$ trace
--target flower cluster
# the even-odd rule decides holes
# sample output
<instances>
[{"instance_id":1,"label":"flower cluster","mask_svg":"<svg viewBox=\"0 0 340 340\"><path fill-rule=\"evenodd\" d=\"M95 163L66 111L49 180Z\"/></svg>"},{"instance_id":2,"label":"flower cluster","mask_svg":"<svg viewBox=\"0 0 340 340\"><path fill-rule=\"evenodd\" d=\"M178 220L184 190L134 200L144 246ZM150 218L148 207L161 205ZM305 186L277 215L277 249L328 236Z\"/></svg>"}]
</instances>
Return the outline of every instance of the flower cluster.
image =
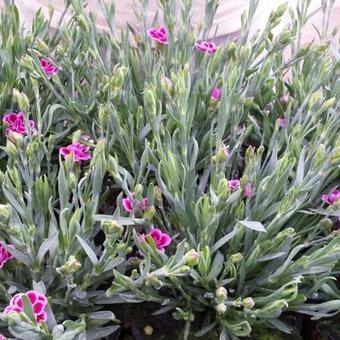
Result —
<instances>
[{"instance_id":1,"label":"flower cluster","mask_svg":"<svg viewBox=\"0 0 340 340\"><path fill-rule=\"evenodd\" d=\"M26 295L30 301L32 306L33 312L35 316L37 322L39 323L47 321L47 315L45 310L48 303L46 296L42 294L35 291L29 291L26 293L19 293L12 297L10 301L8 306L4 309L4 315L7 316L13 313L19 313L23 312L23 308L22 295Z\"/></svg>"},{"instance_id":2,"label":"flower cluster","mask_svg":"<svg viewBox=\"0 0 340 340\"><path fill-rule=\"evenodd\" d=\"M208 53L206 54L213 55L217 50L217 46L214 42L210 41L203 41L199 43L198 42L194 45L197 50L203 53Z\"/></svg>"},{"instance_id":3,"label":"flower cluster","mask_svg":"<svg viewBox=\"0 0 340 340\"><path fill-rule=\"evenodd\" d=\"M10 112L6 114L5 114L3 118L3 122L6 127L6 134L10 134L10 133L14 132L18 133L22 135L26 135L28 131L27 130L25 124L24 117L24 113L22 112L14 113L16 112ZM31 130L35 128L35 122L32 120L28 120L28 126Z\"/></svg>"},{"instance_id":4,"label":"flower cluster","mask_svg":"<svg viewBox=\"0 0 340 340\"><path fill-rule=\"evenodd\" d=\"M6 262L13 258L13 255L4 247L2 242L0 240L0 270L4 266Z\"/></svg>"}]
</instances>

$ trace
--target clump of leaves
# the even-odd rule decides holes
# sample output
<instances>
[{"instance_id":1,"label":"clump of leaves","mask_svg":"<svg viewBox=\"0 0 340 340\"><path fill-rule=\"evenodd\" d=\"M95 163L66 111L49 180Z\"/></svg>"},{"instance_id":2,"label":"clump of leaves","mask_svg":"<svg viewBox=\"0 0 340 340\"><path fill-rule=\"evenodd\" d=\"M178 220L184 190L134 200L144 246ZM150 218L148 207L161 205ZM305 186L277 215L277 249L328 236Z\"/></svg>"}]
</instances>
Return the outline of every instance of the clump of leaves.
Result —
<instances>
[{"instance_id":1,"label":"clump of leaves","mask_svg":"<svg viewBox=\"0 0 340 340\"><path fill-rule=\"evenodd\" d=\"M216 0L207 0L204 25L194 30L191 24L191 0L182 0L181 15L176 16L176 0L161 1L167 44L159 44L150 37L144 18L147 1L141 1L140 30L129 28L118 38L114 28L114 6L102 4L111 32L101 32L96 29L94 14L85 15L83 1L73 0L64 4L74 15L49 36L49 24L38 11L30 31L19 31L16 8L8 3L3 16L13 18L0 23L2 53L12 56L0 64L1 101L2 112L24 110L26 127L30 117L36 126L23 135L7 134L1 154L5 162L1 174L0 238L14 257L0 271L1 306L5 307L13 294L33 289L48 296L48 323L42 325L28 320L30 304L22 314L3 315L0 326L17 338L99 339L113 333L118 328L113 312L120 304L152 302L160 306L153 314L172 313L173 318L185 322L183 337L217 335L224 339L252 336L252 329L272 329L289 334L293 328L287 314L302 313L317 319L332 316L340 310L339 292L336 277L339 270L340 238L338 230L339 204L335 191L339 182L340 147L339 132L339 56L333 35L328 39L326 23L320 33L321 42L300 47L301 30L308 17L309 1L300 1L296 11L288 9L292 20L290 29L273 35L288 7L282 5L273 11L263 31L250 37L249 29L258 1L251 1L248 12L242 16L242 38L220 45L214 54L194 49L195 42L207 39L217 7ZM91 161L80 161L71 154L63 158L57 150L71 143L90 147ZM39 62L46 57L57 66L58 72L52 76L46 74ZM332 1L323 1L325 19L331 8ZM164 233L171 237L171 243L159 240ZM284 48L290 51L289 58L284 57ZM8 40L13 40L15 48L9 46Z\"/></svg>"}]
</instances>

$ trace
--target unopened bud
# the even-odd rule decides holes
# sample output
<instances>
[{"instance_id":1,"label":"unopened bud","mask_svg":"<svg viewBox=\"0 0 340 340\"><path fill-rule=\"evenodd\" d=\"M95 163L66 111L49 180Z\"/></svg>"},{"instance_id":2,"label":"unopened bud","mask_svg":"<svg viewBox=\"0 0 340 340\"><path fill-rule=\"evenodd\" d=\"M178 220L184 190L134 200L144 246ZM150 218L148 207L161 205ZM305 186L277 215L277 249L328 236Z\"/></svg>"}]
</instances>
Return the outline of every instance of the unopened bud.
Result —
<instances>
[{"instance_id":1,"label":"unopened bud","mask_svg":"<svg viewBox=\"0 0 340 340\"><path fill-rule=\"evenodd\" d=\"M243 255L240 253L236 253L232 255L231 255L229 259L231 263L236 264L240 262L243 258Z\"/></svg>"},{"instance_id":2,"label":"unopened bud","mask_svg":"<svg viewBox=\"0 0 340 340\"><path fill-rule=\"evenodd\" d=\"M134 190L136 197L137 200L141 200L143 197L143 185L139 184L137 184L134 189Z\"/></svg>"},{"instance_id":3,"label":"unopened bud","mask_svg":"<svg viewBox=\"0 0 340 340\"><path fill-rule=\"evenodd\" d=\"M108 113L105 106L106 105L100 104L99 109L99 114L98 112L99 118L99 120L101 127L105 129L107 125L108 119Z\"/></svg>"},{"instance_id":4,"label":"unopened bud","mask_svg":"<svg viewBox=\"0 0 340 340\"><path fill-rule=\"evenodd\" d=\"M190 266L194 266L198 264L199 262L200 255L199 254L196 250L192 249L191 249L184 255L185 263L186 265Z\"/></svg>"},{"instance_id":5,"label":"unopened bud","mask_svg":"<svg viewBox=\"0 0 340 340\"><path fill-rule=\"evenodd\" d=\"M143 218L148 221L151 221L154 216L156 212L156 210L154 206L151 206L147 208L148 209L143 212Z\"/></svg>"},{"instance_id":6,"label":"unopened bud","mask_svg":"<svg viewBox=\"0 0 340 340\"><path fill-rule=\"evenodd\" d=\"M0 224L5 225L7 225L8 224L11 213L9 205L0 204Z\"/></svg>"},{"instance_id":7,"label":"unopened bud","mask_svg":"<svg viewBox=\"0 0 340 340\"><path fill-rule=\"evenodd\" d=\"M144 331L145 335L150 336L152 336L154 331L154 329L149 325L148 325L144 327Z\"/></svg>"},{"instance_id":8,"label":"unopened bud","mask_svg":"<svg viewBox=\"0 0 340 340\"><path fill-rule=\"evenodd\" d=\"M242 304L245 308L250 309L252 309L255 305L255 301L250 297L246 297L248 298L243 299Z\"/></svg>"},{"instance_id":9,"label":"unopened bud","mask_svg":"<svg viewBox=\"0 0 340 340\"><path fill-rule=\"evenodd\" d=\"M157 113L157 106L156 95L154 89L150 87L149 87L145 89L144 94L144 106L147 112L147 113L150 117L150 119L154 119L156 117Z\"/></svg>"},{"instance_id":10,"label":"unopened bud","mask_svg":"<svg viewBox=\"0 0 340 340\"><path fill-rule=\"evenodd\" d=\"M331 219L327 217L326 217L322 219L319 224L321 228L326 229L330 229L333 225L333 223Z\"/></svg>"},{"instance_id":11,"label":"unopened bud","mask_svg":"<svg viewBox=\"0 0 340 340\"><path fill-rule=\"evenodd\" d=\"M20 108L20 110L24 112L28 112L29 110L30 105L29 102L27 95L24 93L19 92L18 90L14 88L13 91L13 95Z\"/></svg>"},{"instance_id":12,"label":"unopened bud","mask_svg":"<svg viewBox=\"0 0 340 340\"><path fill-rule=\"evenodd\" d=\"M116 221L104 221L101 223L101 227L105 234L107 235L118 234L119 236L122 235L122 234L124 230L123 226L121 225Z\"/></svg>"},{"instance_id":13,"label":"unopened bud","mask_svg":"<svg viewBox=\"0 0 340 340\"><path fill-rule=\"evenodd\" d=\"M48 47L44 41L40 39L37 39L36 41L36 45L39 51L43 53L43 54L47 54L45 53L48 52Z\"/></svg>"},{"instance_id":14,"label":"unopened bud","mask_svg":"<svg viewBox=\"0 0 340 340\"><path fill-rule=\"evenodd\" d=\"M216 297L217 301L221 303L225 301L226 300L228 295L227 290L223 287L219 287L216 291Z\"/></svg>"},{"instance_id":15,"label":"unopened bud","mask_svg":"<svg viewBox=\"0 0 340 340\"><path fill-rule=\"evenodd\" d=\"M230 189L229 183L227 179L223 178L222 178L219 183L218 188L218 195L225 199L229 194L231 190Z\"/></svg>"},{"instance_id":16,"label":"unopened bud","mask_svg":"<svg viewBox=\"0 0 340 340\"><path fill-rule=\"evenodd\" d=\"M219 315L221 315L225 314L225 313L227 309L227 307L222 303L221 303L216 306L216 310Z\"/></svg>"},{"instance_id":17,"label":"unopened bud","mask_svg":"<svg viewBox=\"0 0 340 340\"><path fill-rule=\"evenodd\" d=\"M68 259L67 261L60 269L62 273L69 274L73 273L77 271L81 268L81 264L76 258L74 255L71 255Z\"/></svg>"},{"instance_id":18,"label":"unopened bud","mask_svg":"<svg viewBox=\"0 0 340 340\"><path fill-rule=\"evenodd\" d=\"M172 90L173 86L173 85L170 79L165 76L164 75L161 79L161 84L163 91L168 93L170 94Z\"/></svg>"},{"instance_id":19,"label":"unopened bud","mask_svg":"<svg viewBox=\"0 0 340 340\"><path fill-rule=\"evenodd\" d=\"M118 163L116 159L113 156L109 155L107 163L107 169L114 178L117 178L118 174L119 176L118 169Z\"/></svg>"},{"instance_id":20,"label":"unopened bud","mask_svg":"<svg viewBox=\"0 0 340 340\"><path fill-rule=\"evenodd\" d=\"M160 289L163 285L163 284L159 279L154 273L150 273L148 274L147 274L145 283L147 286L151 286L157 289Z\"/></svg>"},{"instance_id":21,"label":"unopened bud","mask_svg":"<svg viewBox=\"0 0 340 340\"><path fill-rule=\"evenodd\" d=\"M112 83L114 91L119 91L123 86L129 69L124 66L119 66L115 68L113 76L113 83Z\"/></svg>"},{"instance_id":22,"label":"unopened bud","mask_svg":"<svg viewBox=\"0 0 340 340\"><path fill-rule=\"evenodd\" d=\"M191 269L190 266L186 265L184 265L180 267L180 273L186 274L190 273Z\"/></svg>"},{"instance_id":23,"label":"unopened bud","mask_svg":"<svg viewBox=\"0 0 340 340\"><path fill-rule=\"evenodd\" d=\"M155 186L154 191L154 197L156 201L159 205L162 205L163 202L162 193L159 187L157 186Z\"/></svg>"}]
</instances>

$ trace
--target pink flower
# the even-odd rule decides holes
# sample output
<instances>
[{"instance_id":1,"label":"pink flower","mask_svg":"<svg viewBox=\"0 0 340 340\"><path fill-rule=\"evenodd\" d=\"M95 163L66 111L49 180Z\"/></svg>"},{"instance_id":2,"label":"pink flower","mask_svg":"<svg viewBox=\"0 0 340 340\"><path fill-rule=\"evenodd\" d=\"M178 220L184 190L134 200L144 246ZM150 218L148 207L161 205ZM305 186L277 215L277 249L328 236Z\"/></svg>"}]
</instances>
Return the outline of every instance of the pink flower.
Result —
<instances>
[{"instance_id":1,"label":"pink flower","mask_svg":"<svg viewBox=\"0 0 340 340\"><path fill-rule=\"evenodd\" d=\"M40 64L45 73L48 77L50 77L59 73L59 69L51 62L48 60L44 58L40 60Z\"/></svg>"},{"instance_id":2,"label":"pink flower","mask_svg":"<svg viewBox=\"0 0 340 340\"><path fill-rule=\"evenodd\" d=\"M7 338L1 334L0 335L0 340L6 340Z\"/></svg>"},{"instance_id":3,"label":"pink flower","mask_svg":"<svg viewBox=\"0 0 340 340\"><path fill-rule=\"evenodd\" d=\"M280 128L285 128L286 126L286 119L284 117L280 117L279 119L278 117L278 123Z\"/></svg>"},{"instance_id":4,"label":"pink flower","mask_svg":"<svg viewBox=\"0 0 340 340\"><path fill-rule=\"evenodd\" d=\"M80 143L74 143L64 147L60 148L59 152L65 159L67 155L72 154L74 162L79 162L83 160L87 160L91 159L91 155L89 152L89 147L86 146Z\"/></svg>"},{"instance_id":5,"label":"pink flower","mask_svg":"<svg viewBox=\"0 0 340 340\"><path fill-rule=\"evenodd\" d=\"M34 314L37 322L39 323L47 321L47 315L45 311L48 302L46 296L42 294L35 291L29 291L25 294L21 293L16 294L10 301L8 306L4 309L4 315L6 316L12 313L19 313L23 312L22 296L25 295L27 296L31 303Z\"/></svg>"},{"instance_id":6,"label":"pink flower","mask_svg":"<svg viewBox=\"0 0 340 340\"><path fill-rule=\"evenodd\" d=\"M336 203L340 200L340 192L339 190L335 190L328 195L326 194L321 196L321 200L330 205L332 205Z\"/></svg>"},{"instance_id":7,"label":"pink flower","mask_svg":"<svg viewBox=\"0 0 340 340\"><path fill-rule=\"evenodd\" d=\"M157 30L157 28L151 28L147 30L147 32L148 36L159 43L163 45L167 45L168 43L168 38L166 30L164 26L160 26Z\"/></svg>"},{"instance_id":8,"label":"pink flower","mask_svg":"<svg viewBox=\"0 0 340 340\"><path fill-rule=\"evenodd\" d=\"M171 242L171 238L167 233L163 233L160 229L156 228L153 228L148 235L150 235L153 239L158 250L162 253L166 250L164 248L168 246Z\"/></svg>"},{"instance_id":9,"label":"pink flower","mask_svg":"<svg viewBox=\"0 0 340 340\"><path fill-rule=\"evenodd\" d=\"M281 104L285 104L286 105L289 101L289 96L287 95L285 95L280 98L280 102Z\"/></svg>"},{"instance_id":10,"label":"pink flower","mask_svg":"<svg viewBox=\"0 0 340 340\"><path fill-rule=\"evenodd\" d=\"M5 248L0 240L0 270L4 266L6 262L13 258L13 255L5 249ZM10 245L10 246L14 247L11 245Z\"/></svg>"},{"instance_id":11,"label":"pink flower","mask_svg":"<svg viewBox=\"0 0 340 340\"><path fill-rule=\"evenodd\" d=\"M24 113L22 112L14 113L16 112L10 112L6 114L5 114L3 118L3 122L6 127L6 136L10 133L14 132L18 133L22 135L26 135L27 134L27 130L25 124L24 117ZM29 128L33 130L35 127L35 123L33 120L29 120L28 123Z\"/></svg>"},{"instance_id":12,"label":"pink flower","mask_svg":"<svg viewBox=\"0 0 340 340\"><path fill-rule=\"evenodd\" d=\"M221 97L222 93L223 92L219 89L221 88L215 87L212 91L211 95L211 99L215 101L219 101Z\"/></svg>"},{"instance_id":13,"label":"pink flower","mask_svg":"<svg viewBox=\"0 0 340 340\"><path fill-rule=\"evenodd\" d=\"M135 196L135 193L131 193L132 199L128 197L124 198L122 201L123 209L124 207L125 211L130 213L133 212L133 205L134 201L133 197ZM139 201L137 202L137 206L143 211L145 211L148 207L148 198L146 197Z\"/></svg>"},{"instance_id":14,"label":"pink flower","mask_svg":"<svg viewBox=\"0 0 340 340\"><path fill-rule=\"evenodd\" d=\"M212 55L217 51L217 46L214 42L210 41L203 41L200 43L196 42L194 46L198 51Z\"/></svg>"},{"instance_id":15,"label":"pink flower","mask_svg":"<svg viewBox=\"0 0 340 340\"><path fill-rule=\"evenodd\" d=\"M253 194L253 191L252 186L250 182L248 182L244 187L244 195L246 198L250 198Z\"/></svg>"},{"instance_id":16,"label":"pink flower","mask_svg":"<svg viewBox=\"0 0 340 340\"><path fill-rule=\"evenodd\" d=\"M237 179L233 179L229 181L229 188L233 191L237 190L238 189L240 185L240 181Z\"/></svg>"}]
</instances>

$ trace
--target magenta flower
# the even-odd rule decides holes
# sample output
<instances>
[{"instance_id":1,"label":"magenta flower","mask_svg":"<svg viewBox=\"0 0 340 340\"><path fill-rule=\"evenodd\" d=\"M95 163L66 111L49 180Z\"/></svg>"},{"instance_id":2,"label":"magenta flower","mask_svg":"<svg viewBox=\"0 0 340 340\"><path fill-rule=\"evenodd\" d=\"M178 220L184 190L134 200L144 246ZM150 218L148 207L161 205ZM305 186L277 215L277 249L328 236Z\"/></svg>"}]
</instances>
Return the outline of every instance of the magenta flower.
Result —
<instances>
[{"instance_id":1,"label":"magenta flower","mask_svg":"<svg viewBox=\"0 0 340 340\"><path fill-rule=\"evenodd\" d=\"M153 239L158 250L162 253L166 250L164 248L168 246L171 242L171 238L167 233L163 233L160 229L156 228L153 228L148 235L150 235Z\"/></svg>"},{"instance_id":2,"label":"magenta flower","mask_svg":"<svg viewBox=\"0 0 340 340\"><path fill-rule=\"evenodd\" d=\"M5 248L0 240L0 270L5 264L5 263L13 258L13 255L5 249ZM10 245L10 246L14 247L11 245Z\"/></svg>"},{"instance_id":3,"label":"magenta flower","mask_svg":"<svg viewBox=\"0 0 340 340\"><path fill-rule=\"evenodd\" d=\"M0 340L6 340L7 338L2 334L0 334Z\"/></svg>"},{"instance_id":4,"label":"magenta flower","mask_svg":"<svg viewBox=\"0 0 340 340\"><path fill-rule=\"evenodd\" d=\"M74 162L79 162L83 160L89 160L91 159L91 155L89 152L89 147L86 146L80 143L74 143L64 147L60 148L59 152L65 159L67 155L72 154Z\"/></svg>"},{"instance_id":5,"label":"magenta flower","mask_svg":"<svg viewBox=\"0 0 340 340\"><path fill-rule=\"evenodd\" d=\"M229 188L233 191L237 190L238 189L240 185L240 181L237 179L233 179L229 181Z\"/></svg>"},{"instance_id":6,"label":"magenta flower","mask_svg":"<svg viewBox=\"0 0 340 340\"><path fill-rule=\"evenodd\" d=\"M221 88L215 87L212 91L211 95L211 99L214 101L219 101L221 97L222 93L223 92L219 89Z\"/></svg>"},{"instance_id":7,"label":"magenta flower","mask_svg":"<svg viewBox=\"0 0 340 340\"><path fill-rule=\"evenodd\" d=\"M6 135L10 134L11 132L15 132L20 134L22 135L26 135L28 131L27 131L24 120L24 113L22 112L14 113L16 112L10 112L6 114L5 114L3 118L3 122L6 127ZM35 127L35 123L33 120L29 120L28 123L29 128L33 130Z\"/></svg>"},{"instance_id":8,"label":"magenta flower","mask_svg":"<svg viewBox=\"0 0 340 340\"><path fill-rule=\"evenodd\" d=\"M163 45L167 45L168 43L168 38L166 30L164 26L160 26L157 30L157 28L151 28L147 30L147 32L148 36L159 43Z\"/></svg>"},{"instance_id":9,"label":"magenta flower","mask_svg":"<svg viewBox=\"0 0 340 340\"><path fill-rule=\"evenodd\" d=\"M321 196L321 200L326 203L330 205L332 205L340 201L340 192L339 190L335 190L328 195L326 194Z\"/></svg>"},{"instance_id":10,"label":"magenta flower","mask_svg":"<svg viewBox=\"0 0 340 340\"><path fill-rule=\"evenodd\" d=\"M133 207L134 201L133 197L135 196L135 193L131 193L132 198L127 197L122 200L122 204L125 211L130 213L133 212ZM137 202L137 206L143 211L145 211L148 207L148 198L146 197L139 201Z\"/></svg>"},{"instance_id":11,"label":"magenta flower","mask_svg":"<svg viewBox=\"0 0 340 340\"><path fill-rule=\"evenodd\" d=\"M217 50L217 46L214 42L210 41L203 41L200 43L196 42L194 46L197 50L204 53L208 53L209 55L213 55Z\"/></svg>"},{"instance_id":12,"label":"magenta flower","mask_svg":"<svg viewBox=\"0 0 340 340\"><path fill-rule=\"evenodd\" d=\"M29 291L25 294L21 293L16 294L10 301L8 306L4 309L4 315L7 316L12 313L19 313L23 312L22 295L26 295L31 302L33 311L37 322L39 323L47 321L47 315L45 309L48 302L46 296L42 294L35 291Z\"/></svg>"},{"instance_id":13,"label":"magenta flower","mask_svg":"<svg viewBox=\"0 0 340 340\"><path fill-rule=\"evenodd\" d=\"M59 69L51 62L47 59L44 58L40 60L40 64L46 75L46 76L50 77L59 73Z\"/></svg>"},{"instance_id":14,"label":"magenta flower","mask_svg":"<svg viewBox=\"0 0 340 340\"><path fill-rule=\"evenodd\" d=\"M279 119L278 117L278 123L280 128L285 128L286 126L286 119L284 117L280 117Z\"/></svg>"}]
</instances>

